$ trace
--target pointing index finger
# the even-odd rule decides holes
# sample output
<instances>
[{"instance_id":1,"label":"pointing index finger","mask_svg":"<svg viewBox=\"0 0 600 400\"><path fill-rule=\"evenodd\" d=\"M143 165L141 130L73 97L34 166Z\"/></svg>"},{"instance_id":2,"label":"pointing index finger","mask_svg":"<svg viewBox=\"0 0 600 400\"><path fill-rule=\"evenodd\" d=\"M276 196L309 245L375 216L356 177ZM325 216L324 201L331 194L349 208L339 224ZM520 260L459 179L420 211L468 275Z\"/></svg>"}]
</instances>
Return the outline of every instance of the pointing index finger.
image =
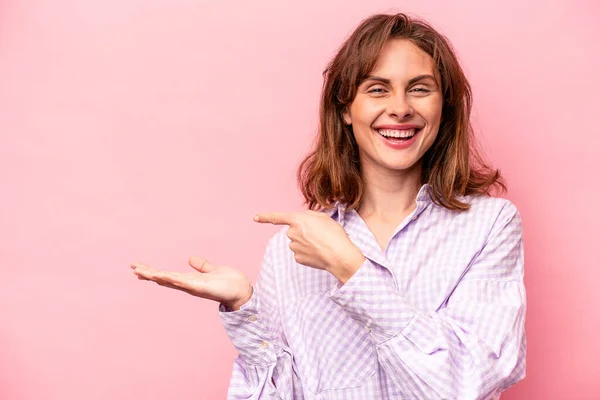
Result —
<instances>
[{"instance_id":1,"label":"pointing index finger","mask_svg":"<svg viewBox=\"0 0 600 400\"><path fill-rule=\"evenodd\" d=\"M260 213L254 216L254 221L261 223L270 223L276 225L292 225L295 221L294 215L295 214L291 213L271 212L269 213Z\"/></svg>"}]
</instances>

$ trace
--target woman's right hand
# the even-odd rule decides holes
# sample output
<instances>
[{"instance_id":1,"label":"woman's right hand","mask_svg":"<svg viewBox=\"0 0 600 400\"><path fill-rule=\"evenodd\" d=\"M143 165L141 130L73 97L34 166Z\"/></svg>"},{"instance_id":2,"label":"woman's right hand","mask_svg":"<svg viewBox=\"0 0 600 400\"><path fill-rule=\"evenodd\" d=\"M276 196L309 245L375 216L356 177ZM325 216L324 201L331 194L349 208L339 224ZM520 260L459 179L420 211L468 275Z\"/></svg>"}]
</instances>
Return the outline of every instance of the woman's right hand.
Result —
<instances>
[{"instance_id":1,"label":"woman's right hand","mask_svg":"<svg viewBox=\"0 0 600 400\"><path fill-rule=\"evenodd\" d=\"M252 286L244 274L233 268L226 266L213 266L204 259L197 257L190 257L189 263L197 272L186 273L162 271L151 268L143 264L135 263L130 265L138 279L152 281L160 285L185 292L191 295L216 301L221 303L233 311L237 310L251 298L253 291Z\"/></svg>"}]
</instances>

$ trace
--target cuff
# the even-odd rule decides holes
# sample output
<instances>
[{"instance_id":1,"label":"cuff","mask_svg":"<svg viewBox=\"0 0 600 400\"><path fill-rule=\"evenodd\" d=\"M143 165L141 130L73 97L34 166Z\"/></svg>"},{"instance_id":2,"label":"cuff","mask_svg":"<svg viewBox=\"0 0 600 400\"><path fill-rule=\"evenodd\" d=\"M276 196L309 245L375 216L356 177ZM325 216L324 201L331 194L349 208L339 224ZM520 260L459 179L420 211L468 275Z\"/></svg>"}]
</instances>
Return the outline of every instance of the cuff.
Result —
<instances>
[{"instance_id":1,"label":"cuff","mask_svg":"<svg viewBox=\"0 0 600 400\"><path fill-rule=\"evenodd\" d=\"M233 344L238 351L241 358L246 364L253 365L268 365L276 362L277 354L281 349L281 340L277 338L276 331L266 316L259 314L259 300L254 293L250 300L246 303L237 311L231 311L221 303L219 306L219 315L226 331Z\"/></svg>"},{"instance_id":2,"label":"cuff","mask_svg":"<svg viewBox=\"0 0 600 400\"><path fill-rule=\"evenodd\" d=\"M407 302L403 295L398 292L393 276L389 270L374 263L367 259L359 269L343 286L339 282L335 285L329 295L330 299L336 303L343 309L368 332L375 343L379 344L399 334L417 314L417 310Z\"/></svg>"}]
</instances>

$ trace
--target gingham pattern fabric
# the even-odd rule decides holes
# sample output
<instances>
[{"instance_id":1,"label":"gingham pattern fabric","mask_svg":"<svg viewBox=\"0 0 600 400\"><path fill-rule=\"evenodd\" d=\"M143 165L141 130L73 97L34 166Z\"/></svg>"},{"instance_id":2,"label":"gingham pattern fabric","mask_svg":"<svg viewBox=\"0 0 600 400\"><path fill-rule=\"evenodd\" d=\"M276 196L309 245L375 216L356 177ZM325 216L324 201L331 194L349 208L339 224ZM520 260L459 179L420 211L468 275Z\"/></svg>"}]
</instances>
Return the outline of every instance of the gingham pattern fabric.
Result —
<instances>
[{"instance_id":1,"label":"gingham pattern fabric","mask_svg":"<svg viewBox=\"0 0 600 400\"><path fill-rule=\"evenodd\" d=\"M517 208L508 200L491 197L462 197L472 205L469 211L457 212L435 205L429 195L430 185L424 185L416 198L417 208L397 228L384 253L357 212L338 205L329 215L343 226L350 238L366 257L365 264L342 286L332 274L295 263L284 228L269 241L254 295L239 311L229 312L221 305L220 315L225 328L239 354L234 363L228 395L229 399L462 399L499 399L500 392L525 377L526 340L524 328L526 301L523 279L523 249L521 220Z\"/></svg>"}]
</instances>

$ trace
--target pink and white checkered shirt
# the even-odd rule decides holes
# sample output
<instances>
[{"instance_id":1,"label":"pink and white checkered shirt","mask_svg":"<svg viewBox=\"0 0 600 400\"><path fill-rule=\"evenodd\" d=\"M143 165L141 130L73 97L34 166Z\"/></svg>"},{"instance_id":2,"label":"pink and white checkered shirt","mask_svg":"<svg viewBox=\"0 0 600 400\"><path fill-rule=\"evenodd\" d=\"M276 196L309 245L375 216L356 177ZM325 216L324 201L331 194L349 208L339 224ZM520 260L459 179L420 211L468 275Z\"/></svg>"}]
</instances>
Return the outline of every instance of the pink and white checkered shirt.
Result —
<instances>
[{"instance_id":1,"label":"pink and white checkered shirt","mask_svg":"<svg viewBox=\"0 0 600 400\"><path fill-rule=\"evenodd\" d=\"M239 354L234 363L228 399L462 399L499 399L500 392L524 378L526 349L525 322L526 298L523 280L523 246L520 214L514 204L502 198L471 196L461 198L472 204L469 211L457 212L435 205L429 196L430 185L423 185L417 197L417 208L397 228L384 253L359 215L339 204L330 214L345 230L367 259L357 272L342 286L331 273L295 263L284 228L269 241L258 281L252 298L239 311L229 312L221 305L220 315L226 330Z\"/></svg>"}]
</instances>

